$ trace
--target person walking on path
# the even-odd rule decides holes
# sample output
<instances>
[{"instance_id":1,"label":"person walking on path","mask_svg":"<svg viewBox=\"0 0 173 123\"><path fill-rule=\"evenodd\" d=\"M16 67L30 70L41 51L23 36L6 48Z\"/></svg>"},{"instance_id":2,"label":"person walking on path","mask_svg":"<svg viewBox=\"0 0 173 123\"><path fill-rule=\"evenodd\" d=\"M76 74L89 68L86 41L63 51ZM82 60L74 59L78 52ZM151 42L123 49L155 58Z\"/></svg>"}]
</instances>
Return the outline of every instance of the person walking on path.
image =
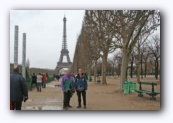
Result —
<instances>
[{"instance_id":1,"label":"person walking on path","mask_svg":"<svg viewBox=\"0 0 173 123\"><path fill-rule=\"evenodd\" d=\"M10 74L10 100L11 110L21 110L22 105L22 101L24 101L25 102L28 98L28 92L25 79L19 72L19 70L18 66L14 66L13 72L14 73Z\"/></svg>"},{"instance_id":2,"label":"person walking on path","mask_svg":"<svg viewBox=\"0 0 173 123\"><path fill-rule=\"evenodd\" d=\"M88 86L86 76L82 73L82 69L79 69L77 76L75 79L75 88L77 92L78 100L78 107L76 108L81 108L81 93L83 98L83 104L85 109L86 107L86 91Z\"/></svg>"},{"instance_id":3,"label":"person walking on path","mask_svg":"<svg viewBox=\"0 0 173 123\"><path fill-rule=\"evenodd\" d=\"M38 92L41 92L42 80L42 76L40 72L37 76L37 80Z\"/></svg>"},{"instance_id":4,"label":"person walking on path","mask_svg":"<svg viewBox=\"0 0 173 123\"><path fill-rule=\"evenodd\" d=\"M35 84L35 86L37 89L38 92L37 81L37 77L35 73L33 73L31 86L30 89L31 92L32 90L32 85Z\"/></svg>"},{"instance_id":5,"label":"person walking on path","mask_svg":"<svg viewBox=\"0 0 173 123\"><path fill-rule=\"evenodd\" d=\"M54 80L56 83L57 79L55 73L54 74Z\"/></svg>"},{"instance_id":6,"label":"person walking on path","mask_svg":"<svg viewBox=\"0 0 173 123\"><path fill-rule=\"evenodd\" d=\"M71 70L66 70L66 74L62 77L61 85L64 96L63 105L63 109L65 110L69 110L67 109L73 107L71 106L70 105L70 99L75 91L73 90L75 89L74 86L74 78L71 76L70 71Z\"/></svg>"},{"instance_id":7,"label":"person walking on path","mask_svg":"<svg viewBox=\"0 0 173 123\"><path fill-rule=\"evenodd\" d=\"M42 79L42 88L46 88L46 81L47 79L46 74L43 74Z\"/></svg>"},{"instance_id":8,"label":"person walking on path","mask_svg":"<svg viewBox=\"0 0 173 123\"><path fill-rule=\"evenodd\" d=\"M60 75L57 75L57 79L59 83Z\"/></svg>"}]
</instances>

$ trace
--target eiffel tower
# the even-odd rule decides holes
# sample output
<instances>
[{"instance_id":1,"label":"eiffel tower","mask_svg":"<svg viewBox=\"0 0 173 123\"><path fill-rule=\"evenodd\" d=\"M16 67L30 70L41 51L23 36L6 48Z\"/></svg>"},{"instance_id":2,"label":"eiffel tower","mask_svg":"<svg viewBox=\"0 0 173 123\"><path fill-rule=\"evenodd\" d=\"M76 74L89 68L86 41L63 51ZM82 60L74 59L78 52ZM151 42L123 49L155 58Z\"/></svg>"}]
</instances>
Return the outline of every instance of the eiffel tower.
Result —
<instances>
[{"instance_id":1,"label":"eiffel tower","mask_svg":"<svg viewBox=\"0 0 173 123\"><path fill-rule=\"evenodd\" d=\"M55 69L55 73L56 75L59 74L59 70L63 68L66 68L71 69L72 65L72 62L70 61L69 52L67 46L67 42L66 27L66 22L67 20L65 16L64 16L63 20L64 24L63 29L63 36L62 47L61 54L59 60L59 62L57 62L57 65ZM67 58L67 62L63 62L63 57L66 56Z\"/></svg>"}]
</instances>

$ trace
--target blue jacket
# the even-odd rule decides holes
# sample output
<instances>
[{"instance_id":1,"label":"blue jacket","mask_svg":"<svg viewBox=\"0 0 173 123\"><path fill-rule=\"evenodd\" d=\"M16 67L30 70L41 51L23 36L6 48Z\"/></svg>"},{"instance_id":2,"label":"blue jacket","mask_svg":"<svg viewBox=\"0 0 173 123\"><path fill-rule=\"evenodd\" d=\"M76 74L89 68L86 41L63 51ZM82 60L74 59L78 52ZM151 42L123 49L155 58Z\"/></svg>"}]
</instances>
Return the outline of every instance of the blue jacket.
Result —
<instances>
[{"instance_id":1,"label":"blue jacket","mask_svg":"<svg viewBox=\"0 0 173 123\"><path fill-rule=\"evenodd\" d=\"M78 74L75 79L75 89L78 90L82 90L80 91L85 90L89 87L88 86L87 80L85 75L84 77L83 73L81 78L79 74Z\"/></svg>"}]
</instances>

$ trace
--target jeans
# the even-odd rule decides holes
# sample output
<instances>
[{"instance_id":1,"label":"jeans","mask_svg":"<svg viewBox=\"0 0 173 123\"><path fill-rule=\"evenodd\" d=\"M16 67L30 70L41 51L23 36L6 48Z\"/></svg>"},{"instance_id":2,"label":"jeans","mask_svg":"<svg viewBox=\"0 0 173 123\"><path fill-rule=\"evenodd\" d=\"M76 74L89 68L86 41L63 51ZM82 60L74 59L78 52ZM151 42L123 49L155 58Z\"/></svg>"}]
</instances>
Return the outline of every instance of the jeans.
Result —
<instances>
[{"instance_id":1,"label":"jeans","mask_svg":"<svg viewBox=\"0 0 173 123\"><path fill-rule=\"evenodd\" d=\"M71 92L69 90L68 92L64 92L64 96L63 107L68 107L70 104Z\"/></svg>"},{"instance_id":2,"label":"jeans","mask_svg":"<svg viewBox=\"0 0 173 123\"><path fill-rule=\"evenodd\" d=\"M36 82L32 82L31 85L30 90L32 90L32 86L34 83L36 87L38 92L38 90L37 83Z\"/></svg>"},{"instance_id":3,"label":"jeans","mask_svg":"<svg viewBox=\"0 0 173 123\"><path fill-rule=\"evenodd\" d=\"M42 88L46 88L46 82L42 82Z\"/></svg>"},{"instance_id":4,"label":"jeans","mask_svg":"<svg viewBox=\"0 0 173 123\"><path fill-rule=\"evenodd\" d=\"M81 106L81 95L82 93L83 101L83 105L86 106L86 90L80 91L77 90L78 102L78 106Z\"/></svg>"},{"instance_id":5,"label":"jeans","mask_svg":"<svg viewBox=\"0 0 173 123\"><path fill-rule=\"evenodd\" d=\"M37 91L38 89L38 92L41 92L41 89L42 83L37 83L38 87Z\"/></svg>"},{"instance_id":6,"label":"jeans","mask_svg":"<svg viewBox=\"0 0 173 123\"><path fill-rule=\"evenodd\" d=\"M21 110L22 102L12 102L12 110Z\"/></svg>"}]
</instances>

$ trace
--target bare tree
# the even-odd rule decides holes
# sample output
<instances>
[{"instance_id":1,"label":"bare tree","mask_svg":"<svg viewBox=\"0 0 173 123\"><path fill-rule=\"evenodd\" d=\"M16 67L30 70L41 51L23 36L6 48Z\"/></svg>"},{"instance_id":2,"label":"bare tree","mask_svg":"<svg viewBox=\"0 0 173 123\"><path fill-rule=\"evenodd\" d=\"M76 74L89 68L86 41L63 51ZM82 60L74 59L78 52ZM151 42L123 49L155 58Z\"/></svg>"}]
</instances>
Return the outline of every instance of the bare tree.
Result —
<instances>
[{"instance_id":1,"label":"bare tree","mask_svg":"<svg viewBox=\"0 0 173 123\"><path fill-rule=\"evenodd\" d=\"M133 78L133 74L135 61L136 55L136 51L133 49L130 55L130 60L129 58L130 66L130 77Z\"/></svg>"},{"instance_id":2,"label":"bare tree","mask_svg":"<svg viewBox=\"0 0 173 123\"><path fill-rule=\"evenodd\" d=\"M159 69L160 62L159 64L160 58L160 36L157 34L153 36L152 39L149 40L148 44L149 50L150 48L152 58L154 59L155 71L155 78L158 79Z\"/></svg>"},{"instance_id":3,"label":"bare tree","mask_svg":"<svg viewBox=\"0 0 173 123\"><path fill-rule=\"evenodd\" d=\"M146 78L147 74L147 67L148 69L147 65L150 54L150 52L148 48L149 47L145 47L145 51L143 55L144 67L144 75Z\"/></svg>"},{"instance_id":4,"label":"bare tree","mask_svg":"<svg viewBox=\"0 0 173 123\"><path fill-rule=\"evenodd\" d=\"M100 56L100 52L98 46L97 38L96 37L92 32L92 31L90 27L91 25L86 23L85 19L87 18L85 17L84 16L84 20L83 22L81 31L77 39L76 47L75 49L75 53L73 61L73 69L75 69L75 67L85 69L83 70L89 74L87 75L91 75L91 67L95 62L95 65L97 60Z\"/></svg>"},{"instance_id":5,"label":"bare tree","mask_svg":"<svg viewBox=\"0 0 173 123\"><path fill-rule=\"evenodd\" d=\"M118 11L112 11L112 16L111 20L114 20L114 23L110 23L112 24L112 28L114 28L115 33L114 33L116 38L122 40L118 40L119 42L114 45L117 47L123 48L122 49L122 58L121 73L120 86L120 90L124 89L123 88L123 84L126 79L126 72L128 65L130 54L138 41L141 34L144 35L151 32L151 30L155 30L160 24L160 15L159 11L151 10L128 10L122 10Z\"/></svg>"},{"instance_id":6,"label":"bare tree","mask_svg":"<svg viewBox=\"0 0 173 123\"><path fill-rule=\"evenodd\" d=\"M109 20L111 16L111 12L109 11L94 10L90 10L85 12L87 17L86 16L87 23L88 23L92 24L92 28L94 28L94 30L97 35L99 44L99 48L102 53L100 55L102 59L102 84L107 84L106 79L107 62L108 53L109 53L113 52L116 48L114 46L115 39L113 39L114 35L113 30L109 22L111 20Z\"/></svg>"},{"instance_id":7,"label":"bare tree","mask_svg":"<svg viewBox=\"0 0 173 123\"><path fill-rule=\"evenodd\" d=\"M103 52L100 55L102 59L102 82L103 84L107 84L106 79L107 61L107 57L109 53L114 52L116 48L121 48L122 50L122 54L121 73L120 86L120 90L123 90L123 84L126 79L126 73L128 66L129 58L132 51L136 44L140 39L143 36L150 33L156 29L160 24L160 15L159 11L151 10L119 10L111 11L113 10L107 11L91 10L87 10L85 14L85 18L84 20L85 26L84 26L87 31L86 32L82 34L82 30L80 36L85 35L85 38L80 39L79 44L83 44L82 48L86 48L86 46L90 46L88 43L84 42L84 39L88 41L89 40L85 33L89 34L90 30L92 30L92 34L99 40L93 40L94 42L96 41L98 45L99 46L98 51ZM86 65L91 62L92 62L93 58L91 58L91 54L86 54L84 55L87 56L82 58L80 63L84 64L82 65ZM91 59L88 61L83 60L87 58ZM85 52L83 51L82 55ZM90 35L91 37L91 32Z\"/></svg>"}]
</instances>

